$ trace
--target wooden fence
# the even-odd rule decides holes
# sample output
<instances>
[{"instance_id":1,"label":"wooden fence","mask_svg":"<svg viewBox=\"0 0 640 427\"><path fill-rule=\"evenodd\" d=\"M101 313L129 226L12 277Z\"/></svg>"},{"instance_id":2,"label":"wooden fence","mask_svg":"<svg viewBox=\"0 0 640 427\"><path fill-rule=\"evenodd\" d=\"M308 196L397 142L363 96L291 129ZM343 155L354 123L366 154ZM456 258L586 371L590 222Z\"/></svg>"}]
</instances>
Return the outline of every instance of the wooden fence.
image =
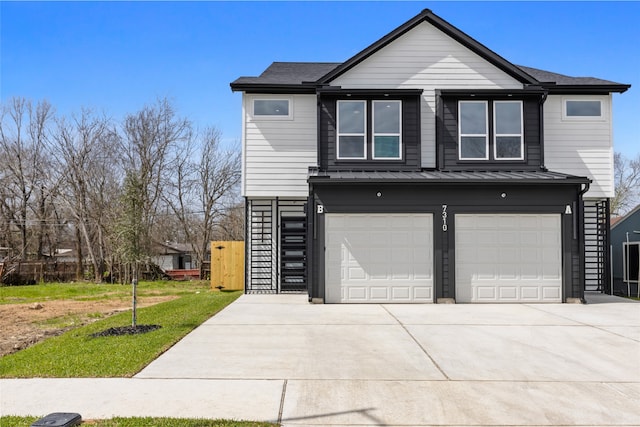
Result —
<instances>
[{"instance_id":1,"label":"wooden fence","mask_svg":"<svg viewBox=\"0 0 640 427\"><path fill-rule=\"evenodd\" d=\"M222 286L224 290L244 290L244 273L245 245L243 241L212 241L211 246L211 287L215 288Z\"/></svg>"}]
</instances>

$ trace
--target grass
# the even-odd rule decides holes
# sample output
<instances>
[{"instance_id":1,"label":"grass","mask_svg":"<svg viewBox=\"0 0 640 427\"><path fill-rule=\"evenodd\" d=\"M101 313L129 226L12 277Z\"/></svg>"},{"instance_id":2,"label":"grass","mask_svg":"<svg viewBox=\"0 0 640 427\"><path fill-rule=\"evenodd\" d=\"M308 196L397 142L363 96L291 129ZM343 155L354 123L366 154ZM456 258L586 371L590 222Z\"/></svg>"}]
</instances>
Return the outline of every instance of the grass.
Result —
<instances>
[{"instance_id":1,"label":"grass","mask_svg":"<svg viewBox=\"0 0 640 427\"><path fill-rule=\"evenodd\" d=\"M237 421L216 419L218 420L194 419L160 418L137 417L133 418L115 418L107 420L83 421L82 426L109 427L274 427L279 424L259 422ZM0 419L0 426L23 427L28 427L41 417L30 417L2 416Z\"/></svg>"},{"instance_id":2,"label":"grass","mask_svg":"<svg viewBox=\"0 0 640 427\"><path fill-rule=\"evenodd\" d=\"M28 286L0 287L0 304L31 303L52 300L59 300L94 301L116 299L127 301L131 300L131 285L109 284L100 284L81 282L74 283L50 283ZM166 281L140 282L137 288L137 296L142 297L148 296L185 295L192 293L196 290L207 290L211 287L208 280L182 282L178 281Z\"/></svg>"},{"instance_id":3,"label":"grass","mask_svg":"<svg viewBox=\"0 0 640 427\"><path fill-rule=\"evenodd\" d=\"M129 377L134 375L196 327L240 296L241 292L196 291L190 289L187 294L177 299L138 310L138 325L149 324L161 325L160 329L144 334L93 338L89 335L114 327L131 325L131 311L124 312L69 331L59 336L50 338L29 348L0 358L0 378L61 377L65 378L82 377Z\"/></svg>"}]
</instances>

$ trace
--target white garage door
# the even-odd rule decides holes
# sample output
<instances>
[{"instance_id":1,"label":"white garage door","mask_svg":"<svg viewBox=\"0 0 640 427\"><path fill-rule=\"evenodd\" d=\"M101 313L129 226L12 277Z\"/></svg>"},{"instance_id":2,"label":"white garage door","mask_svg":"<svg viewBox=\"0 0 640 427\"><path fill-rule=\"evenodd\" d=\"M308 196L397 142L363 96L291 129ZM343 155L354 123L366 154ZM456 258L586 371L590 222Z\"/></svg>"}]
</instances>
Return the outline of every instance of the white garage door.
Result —
<instances>
[{"instance_id":1,"label":"white garage door","mask_svg":"<svg viewBox=\"0 0 640 427\"><path fill-rule=\"evenodd\" d=\"M433 231L431 214L325 214L326 237L325 266L325 301L329 303L378 303L433 302Z\"/></svg>"},{"instance_id":2,"label":"white garage door","mask_svg":"<svg viewBox=\"0 0 640 427\"><path fill-rule=\"evenodd\" d=\"M455 218L455 258L456 302L562 302L562 272L561 227L560 214L537 214L465 215L457 214Z\"/></svg>"}]
</instances>

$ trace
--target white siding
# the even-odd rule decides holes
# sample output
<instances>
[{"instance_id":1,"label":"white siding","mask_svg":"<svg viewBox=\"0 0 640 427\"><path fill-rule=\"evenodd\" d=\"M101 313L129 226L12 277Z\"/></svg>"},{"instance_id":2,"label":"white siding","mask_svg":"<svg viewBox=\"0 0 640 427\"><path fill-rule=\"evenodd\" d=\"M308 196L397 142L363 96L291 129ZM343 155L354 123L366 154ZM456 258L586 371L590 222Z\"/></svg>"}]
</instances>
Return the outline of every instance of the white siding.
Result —
<instances>
[{"instance_id":1,"label":"white siding","mask_svg":"<svg viewBox=\"0 0 640 427\"><path fill-rule=\"evenodd\" d=\"M435 120L435 89L463 89L467 88L480 89L523 89L521 83L443 33L427 22L423 22L333 81L332 84L346 88L418 88L424 90L421 107L422 167L434 167L436 153Z\"/></svg>"},{"instance_id":2,"label":"white siding","mask_svg":"<svg viewBox=\"0 0 640 427\"><path fill-rule=\"evenodd\" d=\"M614 197L612 132L611 121L611 96L573 95L569 96L553 95L548 97L544 105L544 134L545 164L549 170L580 176L585 176L593 180L590 189L584 197L597 198L603 198ZM598 99L602 101L602 109L603 117L592 120L571 120L563 119L563 99Z\"/></svg>"},{"instance_id":3,"label":"white siding","mask_svg":"<svg viewBox=\"0 0 640 427\"><path fill-rule=\"evenodd\" d=\"M243 133L243 195L249 197L306 197L308 193L307 175L309 166L315 166L317 162L317 112L315 95L259 95L243 94L243 103L244 126ZM290 107L292 114L292 120L253 118L251 114L251 104L255 98L287 98L291 100Z\"/></svg>"}]
</instances>

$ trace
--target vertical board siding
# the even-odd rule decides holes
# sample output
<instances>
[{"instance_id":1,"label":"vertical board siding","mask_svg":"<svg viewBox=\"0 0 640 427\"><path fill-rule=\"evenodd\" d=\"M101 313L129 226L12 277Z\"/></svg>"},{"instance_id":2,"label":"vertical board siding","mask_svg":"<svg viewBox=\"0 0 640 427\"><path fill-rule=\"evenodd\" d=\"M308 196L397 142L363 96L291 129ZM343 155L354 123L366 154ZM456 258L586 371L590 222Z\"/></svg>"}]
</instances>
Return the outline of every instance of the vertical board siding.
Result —
<instances>
[{"instance_id":1,"label":"vertical board siding","mask_svg":"<svg viewBox=\"0 0 640 427\"><path fill-rule=\"evenodd\" d=\"M213 241L211 244L211 286L213 290L218 286L223 286L225 290L244 290L244 273L245 243L242 241Z\"/></svg>"},{"instance_id":2,"label":"vertical board siding","mask_svg":"<svg viewBox=\"0 0 640 427\"><path fill-rule=\"evenodd\" d=\"M435 89L521 89L524 85L437 29L427 22L423 22L333 81L331 84L345 88L381 88L424 89L421 104L421 151L422 167L428 168L436 166L436 139L435 118L436 104Z\"/></svg>"},{"instance_id":3,"label":"vertical board siding","mask_svg":"<svg viewBox=\"0 0 640 427\"><path fill-rule=\"evenodd\" d=\"M249 197L306 197L308 193L307 176L309 167L317 165L317 115L315 95L288 95L287 98L291 99L292 120L280 120L254 119L251 115L251 104L255 98L268 98L270 96L243 94L245 121L243 152L244 157L243 184L243 195ZM277 98L278 94L270 97Z\"/></svg>"},{"instance_id":4,"label":"vertical board siding","mask_svg":"<svg viewBox=\"0 0 640 427\"><path fill-rule=\"evenodd\" d=\"M544 105L544 128L545 162L549 170L580 176L585 176L594 180L585 196L591 198L609 198L614 196L613 163L613 150L610 111L611 100L610 96L573 95L569 96L552 95L548 97ZM563 120L562 112L563 106L563 98L580 99L598 99L602 101L603 118L598 120Z\"/></svg>"}]
</instances>

